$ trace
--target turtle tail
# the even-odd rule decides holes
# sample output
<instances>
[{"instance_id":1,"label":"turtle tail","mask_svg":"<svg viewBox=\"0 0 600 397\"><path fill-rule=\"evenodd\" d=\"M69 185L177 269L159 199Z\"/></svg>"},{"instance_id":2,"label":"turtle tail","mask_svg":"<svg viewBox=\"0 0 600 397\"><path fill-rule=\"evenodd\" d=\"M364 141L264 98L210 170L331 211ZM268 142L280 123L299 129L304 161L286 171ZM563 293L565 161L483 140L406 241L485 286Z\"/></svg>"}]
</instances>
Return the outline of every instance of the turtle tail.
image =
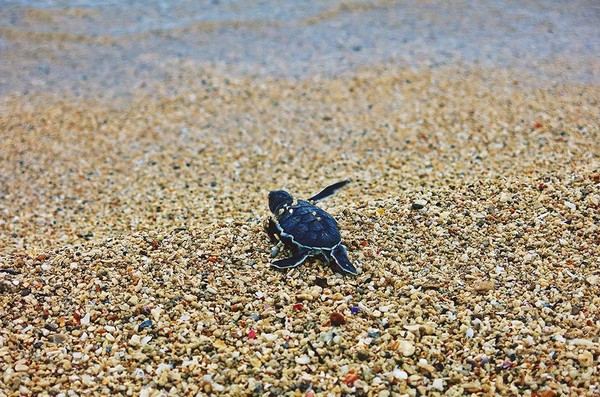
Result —
<instances>
[{"instance_id":1,"label":"turtle tail","mask_svg":"<svg viewBox=\"0 0 600 397\"><path fill-rule=\"evenodd\" d=\"M337 265L343 272L354 275L357 275L357 271L355 267L348 258L347 253L345 246L340 243L332 250L331 255Z\"/></svg>"}]
</instances>

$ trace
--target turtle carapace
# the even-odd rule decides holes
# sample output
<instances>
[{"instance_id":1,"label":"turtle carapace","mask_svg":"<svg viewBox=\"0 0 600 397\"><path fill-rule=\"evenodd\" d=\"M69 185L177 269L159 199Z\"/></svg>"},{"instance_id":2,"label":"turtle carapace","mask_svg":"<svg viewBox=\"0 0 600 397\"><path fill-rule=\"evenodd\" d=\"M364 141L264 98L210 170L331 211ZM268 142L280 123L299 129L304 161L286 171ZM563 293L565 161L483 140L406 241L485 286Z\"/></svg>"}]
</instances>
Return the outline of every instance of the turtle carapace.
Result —
<instances>
[{"instance_id":1,"label":"turtle carapace","mask_svg":"<svg viewBox=\"0 0 600 397\"><path fill-rule=\"evenodd\" d=\"M275 219L270 218L266 231L273 243L280 241L292 252L292 257L272 262L272 266L279 269L293 268L299 266L310 256L323 256L329 263L333 261L342 272L354 275L358 272L348 258L346 248L342 243L337 223L331 215L313 204L332 195L339 189L347 184L350 180L345 180L326 187L319 193L307 200L299 200L295 203L293 198L288 192L281 190L269 192L269 207Z\"/></svg>"}]
</instances>

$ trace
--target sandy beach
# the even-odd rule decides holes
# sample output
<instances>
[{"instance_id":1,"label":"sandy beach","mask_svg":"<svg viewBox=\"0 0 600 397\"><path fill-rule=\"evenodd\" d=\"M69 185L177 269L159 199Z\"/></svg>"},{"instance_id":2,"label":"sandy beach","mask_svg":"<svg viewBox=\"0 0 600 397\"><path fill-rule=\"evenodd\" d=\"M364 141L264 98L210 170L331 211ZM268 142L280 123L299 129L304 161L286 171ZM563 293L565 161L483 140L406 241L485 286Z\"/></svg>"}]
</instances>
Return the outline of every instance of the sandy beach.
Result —
<instances>
[{"instance_id":1,"label":"sandy beach","mask_svg":"<svg viewBox=\"0 0 600 397\"><path fill-rule=\"evenodd\" d=\"M7 90L0 103L0 396L134 395L145 396L207 395L372 396L464 395L589 396L599 395L600 323L600 143L598 64L592 57L575 62L561 55L532 69L519 62L493 65L456 61L426 66L406 66L395 60L360 64L338 72L283 76L273 72L252 74L206 62L180 61L167 75L111 96L114 86L96 97L62 83L52 86L16 84L17 70L0 69ZM268 191L285 188L297 198L307 198L329 184L348 178L353 182L319 205L336 218L350 258L360 271L357 277L342 276L317 257L292 270L280 272L270 267L272 245L263 229L269 216ZM13 66L26 63L13 52ZM4 30L2 38L19 41ZM357 12L337 7L338 14Z\"/></svg>"}]
</instances>

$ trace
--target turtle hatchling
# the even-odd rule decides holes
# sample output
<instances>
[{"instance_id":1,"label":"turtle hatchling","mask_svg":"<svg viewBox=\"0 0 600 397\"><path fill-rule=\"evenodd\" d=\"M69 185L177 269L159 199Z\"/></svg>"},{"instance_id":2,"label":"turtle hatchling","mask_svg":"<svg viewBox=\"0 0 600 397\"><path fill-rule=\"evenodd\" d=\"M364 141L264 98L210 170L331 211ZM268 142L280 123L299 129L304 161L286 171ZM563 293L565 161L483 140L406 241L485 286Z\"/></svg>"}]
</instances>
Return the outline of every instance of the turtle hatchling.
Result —
<instances>
[{"instance_id":1,"label":"turtle hatchling","mask_svg":"<svg viewBox=\"0 0 600 397\"><path fill-rule=\"evenodd\" d=\"M272 266L279 269L287 269L299 266L310 256L322 255L328 263L335 262L338 268L345 273L356 275L358 271L348 258L346 248L342 243L337 223L330 214L314 205L316 203L332 195L339 189L347 184L350 180L345 180L326 187L319 193L307 200L298 200L295 204L293 196L284 190L270 191L269 196L269 208L276 219L270 218L266 231L273 243L280 242L292 252L292 257L272 262ZM277 255L279 244L275 249L274 257Z\"/></svg>"}]
</instances>

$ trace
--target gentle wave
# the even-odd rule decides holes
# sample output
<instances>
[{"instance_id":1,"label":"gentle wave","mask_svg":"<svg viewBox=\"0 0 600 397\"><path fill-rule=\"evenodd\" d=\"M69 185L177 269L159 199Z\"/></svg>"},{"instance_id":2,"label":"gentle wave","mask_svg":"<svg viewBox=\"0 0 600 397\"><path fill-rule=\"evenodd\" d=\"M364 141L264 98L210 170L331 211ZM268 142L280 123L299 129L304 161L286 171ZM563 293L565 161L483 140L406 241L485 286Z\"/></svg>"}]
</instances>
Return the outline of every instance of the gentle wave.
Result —
<instances>
[{"instance_id":1,"label":"gentle wave","mask_svg":"<svg viewBox=\"0 0 600 397\"><path fill-rule=\"evenodd\" d=\"M183 0L170 2L151 1L101 2L81 0L40 2L28 1L13 2L0 0L0 91L4 93L28 93L76 88L83 95L100 95L103 89L120 90L125 94L135 87L164 79L166 75L183 73L177 65L193 63L198 69L210 64L226 68L227 72L267 76L302 77L313 74L331 75L383 62L410 67L433 67L461 63L514 68L520 67L531 73L545 75L544 64L567 63L572 73L559 77L564 80L599 82L596 54L600 53L600 28L597 22L598 6L589 1L538 3L518 3L510 1L470 0L447 2L441 0L411 1L376 0L362 1L257 2L246 0L209 3Z\"/></svg>"}]
</instances>

